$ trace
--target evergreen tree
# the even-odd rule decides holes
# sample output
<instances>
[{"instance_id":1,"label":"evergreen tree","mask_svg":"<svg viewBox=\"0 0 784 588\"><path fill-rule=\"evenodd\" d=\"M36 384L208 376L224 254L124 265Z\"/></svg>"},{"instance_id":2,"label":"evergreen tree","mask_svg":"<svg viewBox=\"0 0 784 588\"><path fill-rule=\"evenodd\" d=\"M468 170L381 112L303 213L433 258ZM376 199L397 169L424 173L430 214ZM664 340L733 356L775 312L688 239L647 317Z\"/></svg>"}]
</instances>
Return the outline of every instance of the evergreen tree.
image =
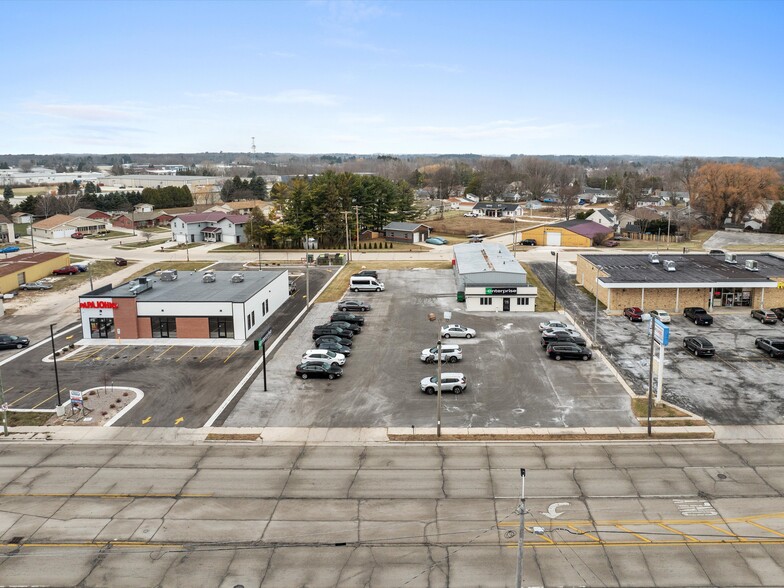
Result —
<instances>
[{"instance_id":1,"label":"evergreen tree","mask_svg":"<svg viewBox=\"0 0 784 588\"><path fill-rule=\"evenodd\" d=\"M776 202L771 208L767 221L769 231L775 233L784 234L784 205L780 202Z\"/></svg>"},{"instance_id":2,"label":"evergreen tree","mask_svg":"<svg viewBox=\"0 0 784 588\"><path fill-rule=\"evenodd\" d=\"M14 197L14 193L12 188L9 184L4 187L3 198L7 201Z\"/></svg>"}]
</instances>

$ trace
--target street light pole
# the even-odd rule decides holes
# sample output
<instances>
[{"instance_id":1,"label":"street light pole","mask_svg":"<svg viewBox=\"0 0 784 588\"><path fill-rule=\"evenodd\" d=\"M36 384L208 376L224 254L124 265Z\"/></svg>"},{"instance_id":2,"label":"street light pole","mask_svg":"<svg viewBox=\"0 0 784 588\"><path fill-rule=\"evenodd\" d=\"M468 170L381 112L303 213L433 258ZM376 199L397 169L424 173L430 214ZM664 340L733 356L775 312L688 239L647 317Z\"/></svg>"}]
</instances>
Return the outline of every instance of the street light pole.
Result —
<instances>
[{"instance_id":1,"label":"street light pole","mask_svg":"<svg viewBox=\"0 0 784 588\"><path fill-rule=\"evenodd\" d=\"M59 381L59 377L57 365L55 345L54 340L54 334L53 330L54 324L50 324L50 331L52 351L52 356L54 364L55 377L56 381L56 388L58 407L61 405L60 388Z\"/></svg>"},{"instance_id":2,"label":"street light pole","mask_svg":"<svg viewBox=\"0 0 784 588\"><path fill-rule=\"evenodd\" d=\"M306 259L305 257L306 265L306 309L309 305L310 299L309 276L309 259L310 255L309 238L307 234L305 236L305 245Z\"/></svg>"},{"instance_id":3,"label":"street light pole","mask_svg":"<svg viewBox=\"0 0 784 588\"><path fill-rule=\"evenodd\" d=\"M555 311L557 304L558 282L558 260L559 252L555 252L551 251L550 253L555 256L555 285L554 292L553 311Z\"/></svg>"},{"instance_id":4,"label":"street light pole","mask_svg":"<svg viewBox=\"0 0 784 588\"><path fill-rule=\"evenodd\" d=\"M437 437L440 438L441 434L442 397L442 385L441 381L442 377L442 361L441 357L442 353L442 339L439 326L439 337L437 345L437 359L438 363L437 374Z\"/></svg>"},{"instance_id":5,"label":"street light pole","mask_svg":"<svg viewBox=\"0 0 784 588\"><path fill-rule=\"evenodd\" d=\"M8 436L8 424L7 420L8 408L6 405L5 398L4 387L2 381L2 376L0 372L0 408L3 412L3 422L4 436Z\"/></svg>"},{"instance_id":6,"label":"street light pole","mask_svg":"<svg viewBox=\"0 0 784 588\"><path fill-rule=\"evenodd\" d=\"M595 305L594 322L593 337L592 342L595 347L596 344L597 336L598 314L598 298L599 294L598 285L599 271L604 268L601 266L597 266L597 269L595 285Z\"/></svg>"},{"instance_id":7,"label":"street light pole","mask_svg":"<svg viewBox=\"0 0 784 588\"><path fill-rule=\"evenodd\" d=\"M523 559L524 537L524 525L525 503L525 497L524 490L526 470L521 468L521 496L520 503L518 507L519 513L518 545L517 556L517 563L516 582L515 586L518 588L522 588L523 572Z\"/></svg>"},{"instance_id":8,"label":"street light pole","mask_svg":"<svg viewBox=\"0 0 784 588\"><path fill-rule=\"evenodd\" d=\"M31 220L29 229L31 238L32 253L35 253L35 247L34 236L33 225L32 220Z\"/></svg>"}]
</instances>

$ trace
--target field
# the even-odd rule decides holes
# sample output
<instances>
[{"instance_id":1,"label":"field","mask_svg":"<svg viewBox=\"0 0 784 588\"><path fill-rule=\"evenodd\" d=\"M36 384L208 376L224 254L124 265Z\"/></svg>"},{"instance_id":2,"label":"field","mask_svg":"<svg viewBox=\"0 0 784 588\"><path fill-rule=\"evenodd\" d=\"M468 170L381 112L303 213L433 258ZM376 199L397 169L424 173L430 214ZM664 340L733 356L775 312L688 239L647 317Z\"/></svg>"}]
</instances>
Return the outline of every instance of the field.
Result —
<instances>
[{"instance_id":1,"label":"field","mask_svg":"<svg viewBox=\"0 0 784 588\"><path fill-rule=\"evenodd\" d=\"M435 219L422 221L432 228L432 234L436 236L442 236L455 238L464 237L471 234L483 234L489 236L493 236L505 233L512 233L516 224L518 231L540 224L540 221L518 220L516 223L482 218L464 217L461 212L449 211L454 214L446 213L444 219Z\"/></svg>"}]
</instances>

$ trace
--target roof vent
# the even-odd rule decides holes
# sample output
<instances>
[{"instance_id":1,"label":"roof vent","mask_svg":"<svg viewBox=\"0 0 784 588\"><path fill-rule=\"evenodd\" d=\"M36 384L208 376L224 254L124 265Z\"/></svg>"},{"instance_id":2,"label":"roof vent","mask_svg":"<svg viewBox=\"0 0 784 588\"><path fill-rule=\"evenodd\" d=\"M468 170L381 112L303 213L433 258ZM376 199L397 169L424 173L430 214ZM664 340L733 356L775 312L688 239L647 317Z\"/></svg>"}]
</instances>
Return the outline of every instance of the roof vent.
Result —
<instances>
[{"instance_id":1,"label":"roof vent","mask_svg":"<svg viewBox=\"0 0 784 588\"><path fill-rule=\"evenodd\" d=\"M664 260L663 265L664 269L669 272L673 272L676 271L676 266L674 261L672 260Z\"/></svg>"},{"instance_id":2,"label":"roof vent","mask_svg":"<svg viewBox=\"0 0 784 588\"><path fill-rule=\"evenodd\" d=\"M753 271L754 272L759 271L758 264L759 263L755 260L749 259L745 261L745 269L749 271Z\"/></svg>"},{"instance_id":3,"label":"roof vent","mask_svg":"<svg viewBox=\"0 0 784 588\"><path fill-rule=\"evenodd\" d=\"M737 264L737 255L734 253L725 253L725 262L729 264Z\"/></svg>"},{"instance_id":4,"label":"roof vent","mask_svg":"<svg viewBox=\"0 0 784 588\"><path fill-rule=\"evenodd\" d=\"M658 264L660 263L658 254L656 253L651 253L648 255L648 259L649 263L654 264Z\"/></svg>"},{"instance_id":5,"label":"roof vent","mask_svg":"<svg viewBox=\"0 0 784 588\"><path fill-rule=\"evenodd\" d=\"M239 283L244 282L244 274L242 273L236 273L232 275L231 280L230 278L231 283Z\"/></svg>"},{"instance_id":6,"label":"roof vent","mask_svg":"<svg viewBox=\"0 0 784 588\"><path fill-rule=\"evenodd\" d=\"M169 270L165 270L160 273L160 280L164 282L168 282L177 280L178 276L178 271L175 269L171 269Z\"/></svg>"},{"instance_id":7,"label":"roof vent","mask_svg":"<svg viewBox=\"0 0 784 588\"><path fill-rule=\"evenodd\" d=\"M203 274L202 278L202 282L205 283L212 283L216 282L216 276L214 272L212 271L208 271Z\"/></svg>"},{"instance_id":8,"label":"roof vent","mask_svg":"<svg viewBox=\"0 0 784 588\"><path fill-rule=\"evenodd\" d=\"M135 296L143 292L152 288L153 283L145 277L140 277L135 280L129 282L129 288L131 293Z\"/></svg>"}]
</instances>

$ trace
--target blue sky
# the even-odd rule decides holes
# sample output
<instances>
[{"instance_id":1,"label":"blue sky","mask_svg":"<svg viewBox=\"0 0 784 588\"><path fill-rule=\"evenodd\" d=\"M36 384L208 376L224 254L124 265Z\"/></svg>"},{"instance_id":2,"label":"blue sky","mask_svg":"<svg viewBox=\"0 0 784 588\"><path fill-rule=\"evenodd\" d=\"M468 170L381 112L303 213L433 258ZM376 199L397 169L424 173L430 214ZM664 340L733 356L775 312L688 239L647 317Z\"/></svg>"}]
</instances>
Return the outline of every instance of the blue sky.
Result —
<instances>
[{"instance_id":1,"label":"blue sky","mask_svg":"<svg viewBox=\"0 0 784 588\"><path fill-rule=\"evenodd\" d=\"M784 2L141 2L34 2L2 2L4 90L0 96L0 153L249 151L252 135L259 151L296 152L543 154L607 154L784 156L784 78L782 72Z\"/></svg>"}]
</instances>

